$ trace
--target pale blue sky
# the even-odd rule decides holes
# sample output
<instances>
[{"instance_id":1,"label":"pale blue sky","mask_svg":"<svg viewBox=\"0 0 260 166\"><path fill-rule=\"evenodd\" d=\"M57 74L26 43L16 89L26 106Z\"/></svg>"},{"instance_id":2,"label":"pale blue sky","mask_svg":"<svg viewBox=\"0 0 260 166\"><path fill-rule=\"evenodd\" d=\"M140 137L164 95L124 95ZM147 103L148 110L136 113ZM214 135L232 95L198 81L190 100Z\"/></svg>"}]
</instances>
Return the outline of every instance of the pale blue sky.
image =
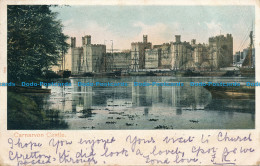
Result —
<instances>
[{"instance_id":1,"label":"pale blue sky","mask_svg":"<svg viewBox=\"0 0 260 166\"><path fill-rule=\"evenodd\" d=\"M55 11L59 12L58 18L61 19L64 25L64 33L70 36L77 37L77 46L81 46L81 36L88 35L92 35L92 43L103 43L106 39L107 48L111 46L110 40L113 40L114 44L114 48L123 49L129 49L131 42L142 41L142 34L148 34L148 40L154 44L159 44L172 41L174 40L174 35L182 35L182 41L189 41L194 38L201 43L208 43L208 38L216 35L230 33L233 35L234 41L234 51L238 51L249 27L251 30L255 17L254 6L74 6L64 7L51 8ZM243 47L247 47L247 43L245 43Z\"/></svg>"}]
</instances>

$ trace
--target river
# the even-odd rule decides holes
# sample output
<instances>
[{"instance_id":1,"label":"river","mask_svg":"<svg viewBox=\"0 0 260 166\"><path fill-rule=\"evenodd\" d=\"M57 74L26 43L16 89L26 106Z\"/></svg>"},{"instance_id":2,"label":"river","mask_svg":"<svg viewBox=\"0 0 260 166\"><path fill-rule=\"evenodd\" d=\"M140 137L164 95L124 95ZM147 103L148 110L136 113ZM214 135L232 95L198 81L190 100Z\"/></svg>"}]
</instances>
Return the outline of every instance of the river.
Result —
<instances>
[{"instance_id":1,"label":"river","mask_svg":"<svg viewBox=\"0 0 260 166\"><path fill-rule=\"evenodd\" d=\"M202 87L198 87L190 86L190 82L248 82L254 82L255 78L229 77L172 77L168 76L156 77L146 77L99 78L77 78L62 81L71 82L72 86L58 87L52 86L48 87L53 91L48 95L37 95L34 97L42 100L41 108L44 110L58 110L58 117L68 124L68 129L106 130L131 129L141 129L145 130L156 129L251 129L255 128L255 99L217 99L213 98L210 92ZM105 82L122 82L127 83L127 86L117 87L96 87L78 86L78 82L88 83ZM185 86L149 86L143 87L137 86L133 86L134 82L182 82Z\"/></svg>"}]
</instances>

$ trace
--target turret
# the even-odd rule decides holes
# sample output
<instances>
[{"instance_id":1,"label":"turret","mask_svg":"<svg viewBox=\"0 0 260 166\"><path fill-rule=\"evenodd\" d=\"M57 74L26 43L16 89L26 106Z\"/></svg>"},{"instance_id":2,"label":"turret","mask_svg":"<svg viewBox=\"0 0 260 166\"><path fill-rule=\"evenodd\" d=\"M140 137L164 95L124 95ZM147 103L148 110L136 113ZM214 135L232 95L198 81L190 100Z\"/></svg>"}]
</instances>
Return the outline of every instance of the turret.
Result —
<instances>
[{"instance_id":1,"label":"turret","mask_svg":"<svg viewBox=\"0 0 260 166\"><path fill-rule=\"evenodd\" d=\"M82 37L82 45L83 47L86 43L85 37Z\"/></svg>"},{"instance_id":2,"label":"turret","mask_svg":"<svg viewBox=\"0 0 260 166\"><path fill-rule=\"evenodd\" d=\"M143 35L143 43L147 43L148 41L148 36L147 35Z\"/></svg>"},{"instance_id":3,"label":"turret","mask_svg":"<svg viewBox=\"0 0 260 166\"><path fill-rule=\"evenodd\" d=\"M180 43L181 41L181 35L175 35L175 41L176 43Z\"/></svg>"},{"instance_id":4,"label":"turret","mask_svg":"<svg viewBox=\"0 0 260 166\"><path fill-rule=\"evenodd\" d=\"M192 39L191 41L191 45L195 45L196 43L196 39Z\"/></svg>"},{"instance_id":5,"label":"turret","mask_svg":"<svg viewBox=\"0 0 260 166\"><path fill-rule=\"evenodd\" d=\"M91 43L91 35L86 35L88 36L85 36L87 40L86 43L88 45L92 44Z\"/></svg>"},{"instance_id":6,"label":"turret","mask_svg":"<svg viewBox=\"0 0 260 166\"><path fill-rule=\"evenodd\" d=\"M71 47L74 48L76 47L76 37L71 37Z\"/></svg>"}]
</instances>

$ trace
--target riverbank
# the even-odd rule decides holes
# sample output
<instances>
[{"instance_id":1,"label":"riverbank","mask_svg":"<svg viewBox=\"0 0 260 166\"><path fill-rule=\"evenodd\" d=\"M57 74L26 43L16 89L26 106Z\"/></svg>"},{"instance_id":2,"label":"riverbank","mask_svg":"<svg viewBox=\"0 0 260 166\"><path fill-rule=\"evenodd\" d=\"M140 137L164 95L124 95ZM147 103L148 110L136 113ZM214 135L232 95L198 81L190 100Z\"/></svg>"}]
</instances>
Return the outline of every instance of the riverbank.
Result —
<instances>
[{"instance_id":1,"label":"riverbank","mask_svg":"<svg viewBox=\"0 0 260 166\"><path fill-rule=\"evenodd\" d=\"M59 116L59 112L54 110L43 110L39 108L39 102L32 98L18 93L12 92L8 92L7 97L8 100L7 105L7 128L10 130L14 130L12 129L18 130L31 129L29 130L36 129L40 130L43 129L64 129L68 127L68 126Z\"/></svg>"}]
</instances>

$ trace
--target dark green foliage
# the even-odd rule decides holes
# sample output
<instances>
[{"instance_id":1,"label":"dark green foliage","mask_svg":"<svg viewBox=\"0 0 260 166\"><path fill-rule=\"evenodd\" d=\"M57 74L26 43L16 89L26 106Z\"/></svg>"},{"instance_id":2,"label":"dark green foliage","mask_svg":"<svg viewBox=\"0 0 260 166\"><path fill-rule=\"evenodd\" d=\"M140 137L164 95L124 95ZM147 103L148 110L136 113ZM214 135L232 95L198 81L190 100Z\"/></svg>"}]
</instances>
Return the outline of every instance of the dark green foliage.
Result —
<instances>
[{"instance_id":1,"label":"dark green foliage","mask_svg":"<svg viewBox=\"0 0 260 166\"><path fill-rule=\"evenodd\" d=\"M7 122L7 128L10 130L19 130L32 129L30 130L37 129L64 129L68 128L68 125L62 118L59 114L59 111L55 110L48 110L44 111L40 109L36 101L29 97L24 95L11 92L8 92L8 105L7 103L8 110L7 117L8 115Z\"/></svg>"},{"instance_id":2,"label":"dark green foliage","mask_svg":"<svg viewBox=\"0 0 260 166\"><path fill-rule=\"evenodd\" d=\"M52 65L56 65L60 59L62 52L67 52L69 46L65 41L69 38L62 33L62 25L60 21L56 19L57 13L55 13L50 10L50 6L44 5L12 5L8 7L8 19L7 17L8 25L8 37L7 41L8 45L8 81L18 82L38 79L44 77L44 73L46 73Z\"/></svg>"}]
</instances>

